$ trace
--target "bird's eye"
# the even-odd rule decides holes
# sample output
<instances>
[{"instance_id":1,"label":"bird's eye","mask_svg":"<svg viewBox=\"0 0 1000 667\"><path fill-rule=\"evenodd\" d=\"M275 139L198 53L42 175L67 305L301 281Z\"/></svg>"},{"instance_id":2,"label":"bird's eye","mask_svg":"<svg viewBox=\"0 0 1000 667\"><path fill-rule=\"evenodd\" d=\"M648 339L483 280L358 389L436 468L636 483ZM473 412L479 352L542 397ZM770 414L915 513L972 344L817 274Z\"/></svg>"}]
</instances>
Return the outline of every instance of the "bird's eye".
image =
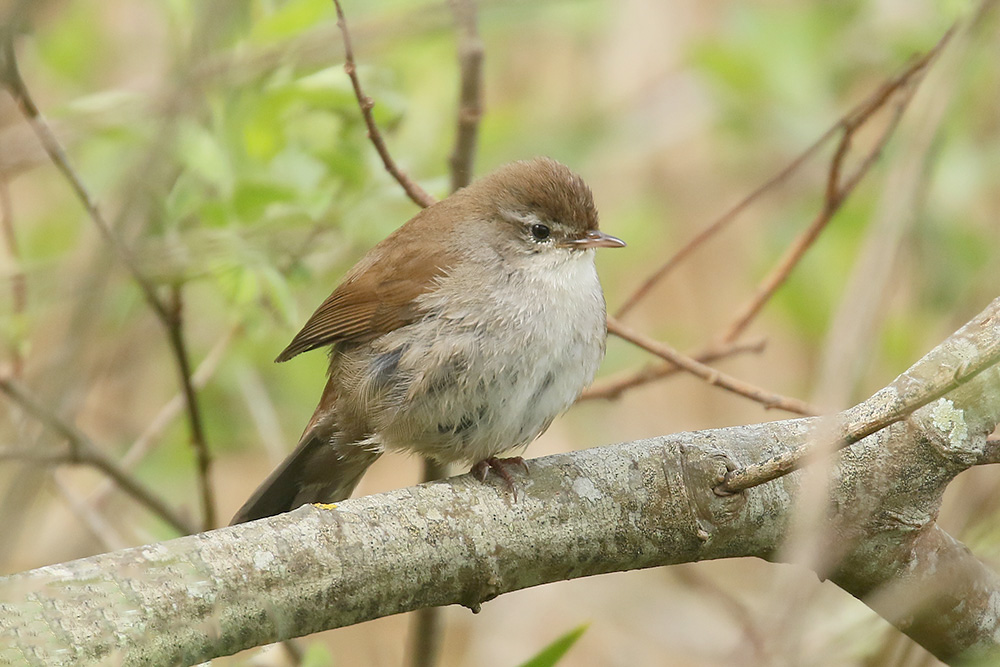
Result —
<instances>
[{"instance_id":1,"label":"bird's eye","mask_svg":"<svg viewBox=\"0 0 1000 667\"><path fill-rule=\"evenodd\" d=\"M532 235L536 240L541 241L549 238L551 232L549 226L542 224L533 224L530 229Z\"/></svg>"}]
</instances>

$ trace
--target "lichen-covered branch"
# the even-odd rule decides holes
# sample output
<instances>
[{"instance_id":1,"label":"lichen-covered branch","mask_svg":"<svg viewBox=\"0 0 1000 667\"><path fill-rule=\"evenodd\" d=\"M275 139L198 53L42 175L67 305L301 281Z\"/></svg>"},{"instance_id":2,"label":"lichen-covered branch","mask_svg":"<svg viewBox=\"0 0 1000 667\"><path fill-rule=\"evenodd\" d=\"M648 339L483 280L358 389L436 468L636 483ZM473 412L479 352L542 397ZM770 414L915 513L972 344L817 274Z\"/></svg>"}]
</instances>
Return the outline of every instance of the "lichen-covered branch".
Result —
<instances>
[{"instance_id":1,"label":"lichen-covered branch","mask_svg":"<svg viewBox=\"0 0 1000 667\"><path fill-rule=\"evenodd\" d=\"M327 508L308 506L278 517L20 573L0 580L0 661L45 665L99 663L113 658L126 664L190 664L265 643L433 605L462 604L472 609L503 593L545 583L609 572L736 556L778 557L804 476L799 471L737 494L720 496L713 491L727 471L803 446L824 423L820 417L674 435L532 460L516 503L502 485L484 485L467 476L352 500ZM991 458L986 438L1000 419L1000 368L994 366L902 420L839 452L829 468L829 506L819 539L826 540L827 575L947 663L1000 653L1000 578L937 526L935 519L944 489L960 471ZM976 335L953 335L932 353L957 370L976 348L1000 337L1000 298L976 318Z\"/></svg>"}]
</instances>

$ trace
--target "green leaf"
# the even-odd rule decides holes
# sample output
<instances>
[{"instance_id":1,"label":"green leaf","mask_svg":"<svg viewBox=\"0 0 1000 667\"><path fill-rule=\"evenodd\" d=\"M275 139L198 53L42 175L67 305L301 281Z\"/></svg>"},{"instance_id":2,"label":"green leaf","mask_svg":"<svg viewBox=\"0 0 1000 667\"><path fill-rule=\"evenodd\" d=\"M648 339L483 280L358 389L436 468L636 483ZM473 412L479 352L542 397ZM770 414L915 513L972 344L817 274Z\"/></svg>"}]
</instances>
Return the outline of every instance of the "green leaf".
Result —
<instances>
[{"instance_id":1,"label":"green leaf","mask_svg":"<svg viewBox=\"0 0 1000 667\"><path fill-rule=\"evenodd\" d=\"M589 624L583 624L563 635L550 644L535 656L521 665L521 667L551 667L557 663L579 639L589 626Z\"/></svg>"},{"instance_id":2,"label":"green leaf","mask_svg":"<svg viewBox=\"0 0 1000 667\"><path fill-rule=\"evenodd\" d=\"M335 664L333 656L329 649L319 642L314 642L308 646L302 659L301 667L330 667Z\"/></svg>"},{"instance_id":3,"label":"green leaf","mask_svg":"<svg viewBox=\"0 0 1000 667\"><path fill-rule=\"evenodd\" d=\"M218 138L208 130L195 123L185 123L181 125L177 150L180 162L189 170L227 195L231 191L233 179L232 168L227 152L220 144Z\"/></svg>"}]
</instances>

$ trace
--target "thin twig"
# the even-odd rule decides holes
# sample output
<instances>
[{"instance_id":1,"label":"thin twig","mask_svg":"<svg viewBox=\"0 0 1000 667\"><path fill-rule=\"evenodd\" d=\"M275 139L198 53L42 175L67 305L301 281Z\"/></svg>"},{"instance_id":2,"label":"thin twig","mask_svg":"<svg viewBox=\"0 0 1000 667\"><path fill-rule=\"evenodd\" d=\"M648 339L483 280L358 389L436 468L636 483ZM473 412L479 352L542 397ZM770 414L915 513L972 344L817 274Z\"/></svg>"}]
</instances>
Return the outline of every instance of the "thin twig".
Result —
<instances>
[{"instance_id":1,"label":"thin twig","mask_svg":"<svg viewBox=\"0 0 1000 667\"><path fill-rule=\"evenodd\" d=\"M7 39L0 46L0 85L8 90L17 103L52 162L63 175L101 233L119 256L132 278L139 287L147 303L166 330L171 352L175 358L186 403L192 446L196 453L203 505L202 509L203 525L207 528L214 527L215 515L211 484L207 481L211 459L202 424L200 409L190 383L190 365L181 327L179 309L168 306L159 296L153 283L139 268L132 253L105 218L79 176L70 164L65 151L39 110L19 71L12 40Z\"/></svg>"},{"instance_id":2,"label":"thin twig","mask_svg":"<svg viewBox=\"0 0 1000 667\"><path fill-rule=\"evenodd\" d=\"M906 85L926 68L947 42L954 31L953 26L931 50L911 64L900 74L882 85L867 98L859 103L825 132L791 162L691 239L668 259L628 297L615 313L616 318L622 318L680 263L712 237L729 225L750 205L777 185L783 182L806 162L838 132L846 133L845 128L849 123L855 126L850 135L883 106L893 93ZM835 160L835 169L830 169L830 177L840 168L841 157ZM855 173L858 178L864 175L866 168ZM827 200L830 200L829 184L833 179L828 178ZM847 191L854 188L854 183Z\"/></svg>"},{"instance_id":3,"label":"thin twig","mask_svg":"<svg viewBox=\"0 0 1000 667\"><path fill-rule=\"evenodd\" d=\"M0 390L45 426L66 439L69 449L64 452L58 452L8 448L0 448L0 460L13 459L52 464L86 464L96 468L115 481L118 487L182 534L192 534L197 529L173 511L162 499L127 472L123 470L82 432L73 425L65 421L46 407L15 380L11 378L0 377Z\"/></svg>"},{"instance_id":4,"label":"thin twig","mask_svg":"<svg viewBox=\"0 0 1000 667\"><path fill-rule=\"evenodd\" d=\"M161 319L168 318L165 306L159 298L153 284L140 270L132 253L114 232L80 178L69 163L67 155L35 103L20 73L17 63L13 42L8 39L0 47L3 52L0 56L0 86L6 88L17 104L52 162L62 174L103 236L119 255L133 279L143 293L147 301Z\"/></svg>"},{"instance_id":5,"label":"thin twig","mask_svg":"<svg viewBox=\"0 0 1000 667\"><path fill-rule=\"evenodd\" d=\"M741 646L737 650L740 654L740 660L733 662L747 664L761 664L766 653L766 644L758 626L757 615L733 593L703 574L694 566L681 566L672 569L673 574L685 585L701 598L714 599L725 613L731 617L742 630L743 634L752 650L755 660L746 655Z\"/></svg>"},{"instance_id":6,"label":"thin twig","mask_svg":"<svg viewBox=\"0 0 1000 667\"><path fill-rule=\"evenodd\" d=\"M75 492L69 484L61 478L60 471L55 469L52 476L56 487L70 512L85 526L106 551L113 551L133 546L120 535L116 527L110 521Z\"/></svg>"},{"instance_id":7,"label":"thin twig","mask_svg":"<svg viewBox=\"0 0 1000 667\"><path fill-rule=\"evenodd\" d=\"M482 115L482 74L484 47L477 30L476 0L450 0L449 4L454 15L459 31L458 53L460 74L460 98L457 113L457 128L455 145L449 159L451 170L451 188L453 192L471 183L480 120Z\"/></svg>"},{"instance_id":8,"label":"thin twig","mask_svg":"<svg viewBox=\"0 0 1000 667\"><path fill-rule=\"evenodd\" d=\"M185 409L185 397L179 392L165 404L120 458L119 464L124 471L132 471L152 449L167 428ZM230 328L227 332L207 353L191 377L192 386L197 390L204 387L212 377L220 364L227 349L243 326L238 324ZM109 480L95 488L87 501L94 507L99 507L114 490L114 484Z\"/></svg>"},{"instance_id":9,"label":"thin twig","mask_svg":"<svg viewBox=\"0 0 1000 667\"><path fill-rule=\"evenodd\" d=\"M657 283L663 280L684 260L712 237L724 229L731 223L747 208L763 195L784 181L814 155L840 128L840 120L786 166L764 183L759 186L713 222L699 232L669 258L627 298L614 314L614 318L621 319L643 299Z\"/></svg>"},{"instance_id":10,"label":"thin twig","mask_svg":"<svg viewBox=\"0 0 1000 667\"><path fill-rule=\"evenodd\" d=\"M721 372L683 354L667 344L648 337L622 324L613 318L608 318L608 331L668 361L713 385L740 395L763 405L768 409L775 408L802 415L815 415L818 411L807 403L798 399L783 396L766 390Z\"/></svg>"},{"instance_id":11,"label":"thin twig","mask_svg":"<svg viewBox=\"0 0 1000 667\"><path fill-rule=\"evenodd\" d=\"M956 29L953 25L932 49L912 62L903 72L884 84L871 96L841 120L838 126L842 132L840 141L830 163L823 205L811 225L797 237L755 291L754 295L739 309L737 315L719 338L720 341L730 343L737 339L753 321L776 291L782 285L878 158L891 137L929 66L948 42ZM842 176L843 165L856 132L867 123L875 113L883 108L898 92L900 97L894 108L893 116L875 143L852 174L845 180Z\"/></svg>"},{"instance_id":12,"label":"thin twig","mask_svg":"<svg viewBox=\"0 0 1000 667\"><path fill-rule=\"evenodd\" d=\"M723 494L736 493L779 478L805 465L822 454L837 451L906 418L917 410L939 399L969 381L983 371L1000 363L1000 343L994 334L976 335L975 328L996 327L997 314L978 318L957 333L967 341L985 339L986 346L971 353L975 343L963 343L963 353L966 357L961 366L951 374L934 355L930 354L884 389L863 403L835 417L840 423L832 422L826 426L836 430L833 437L819 437L797 448L762 462L730 471L716 491ZM931 373L922 367L934 366L931 380L917 380L923 374Z\"/></svg>"},{"instance_id":13,"label":"thin twig","mask_svg":"<svg viewBox=\"0 0 1000 667\"><path fill-rule=\"evenodd\" d=\"M202 528L206 531L216 527L216 519L214 493L210 474L212 461L204 431L203 423L197 397L197 393L192 381L191 365L183 334L183 299L182 288L178 285L174 285L171 290L171 324L167 328L168 337L177 361L181 384L181 391L187 411L192 443L196 458L197 468L197 481L202 505Z\"/></svg>"},{"instance_id":14,"label":"thin twig","mask_svg":"<svg viewBox=\"0 0 1000 667\"><path fill-rule=\"evenodd\" d=\"M26 277L22 266L18 242L13 217L13 208L9 191L9 185L6 177L0 176L0 219L6 254L10 260L13 268L10 276L13 311L15 318L20 319L24 316L27 305L27 292ZM12 373L14 377L19 378L23 375L23 356L19 345L20 341L16 339L12 341L11 359Z\"/></svg>"},{"instance_id":15,"label":"thin twig","mask_svg":"<svg viewBox=\"0 0 1000 667\"><path fill-rule=\"evenodd\" d=\"M610 377L592 385L583 391L578 401L598 399L614 400L620 398L625 391L645 384L671 376L683 370L676 365L668 362L657 364L650 364L636 372L626 372L617 377ZM762 353L766 345L766 340L762 338L757 340L718 346L714 346L686 356L705 364L745 353Z\"/></svg>"},{"instance_id":16,"label":"thin twig","mask_svg":"<svg viewBox=\"0 0 1000 667\"><path fill-rule=\"evenodd\" d=\"M350 79L367 129L368 136L379 155L386 169L400 185L413 202L422 207L427 207L434 203L435 199L418 184L407 176L396 164L389 152L371 113L374 103L372 99L364 94L356 71L356 66L347 23L339 0L333 0L338 18L338 24L343 38L345 54L345 63L344 68Z\"/></svg>"}]
</instances>

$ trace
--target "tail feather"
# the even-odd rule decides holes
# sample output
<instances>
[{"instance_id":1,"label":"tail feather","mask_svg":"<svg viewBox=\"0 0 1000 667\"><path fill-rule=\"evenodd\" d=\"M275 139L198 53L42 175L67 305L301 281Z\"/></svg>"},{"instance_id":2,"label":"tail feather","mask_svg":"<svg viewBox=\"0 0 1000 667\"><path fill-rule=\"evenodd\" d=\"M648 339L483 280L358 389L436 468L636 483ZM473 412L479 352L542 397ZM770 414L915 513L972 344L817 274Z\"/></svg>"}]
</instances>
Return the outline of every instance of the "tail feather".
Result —
<instances>
[{"instance_id":1,"label":"tail feather","mask_svg":"<svg viewBox=\"0 0 1000 667\"><path fill-rule=\"evenodd\" d=\"M316 429L307 432L294 451L264 481L237 512L229 524L232 525L271 516L295 509L303 504L336 502L349 497L367 469L381 454L381 450L365 442L342 445L332 442Z\"/></svg>"}]
</instances>

